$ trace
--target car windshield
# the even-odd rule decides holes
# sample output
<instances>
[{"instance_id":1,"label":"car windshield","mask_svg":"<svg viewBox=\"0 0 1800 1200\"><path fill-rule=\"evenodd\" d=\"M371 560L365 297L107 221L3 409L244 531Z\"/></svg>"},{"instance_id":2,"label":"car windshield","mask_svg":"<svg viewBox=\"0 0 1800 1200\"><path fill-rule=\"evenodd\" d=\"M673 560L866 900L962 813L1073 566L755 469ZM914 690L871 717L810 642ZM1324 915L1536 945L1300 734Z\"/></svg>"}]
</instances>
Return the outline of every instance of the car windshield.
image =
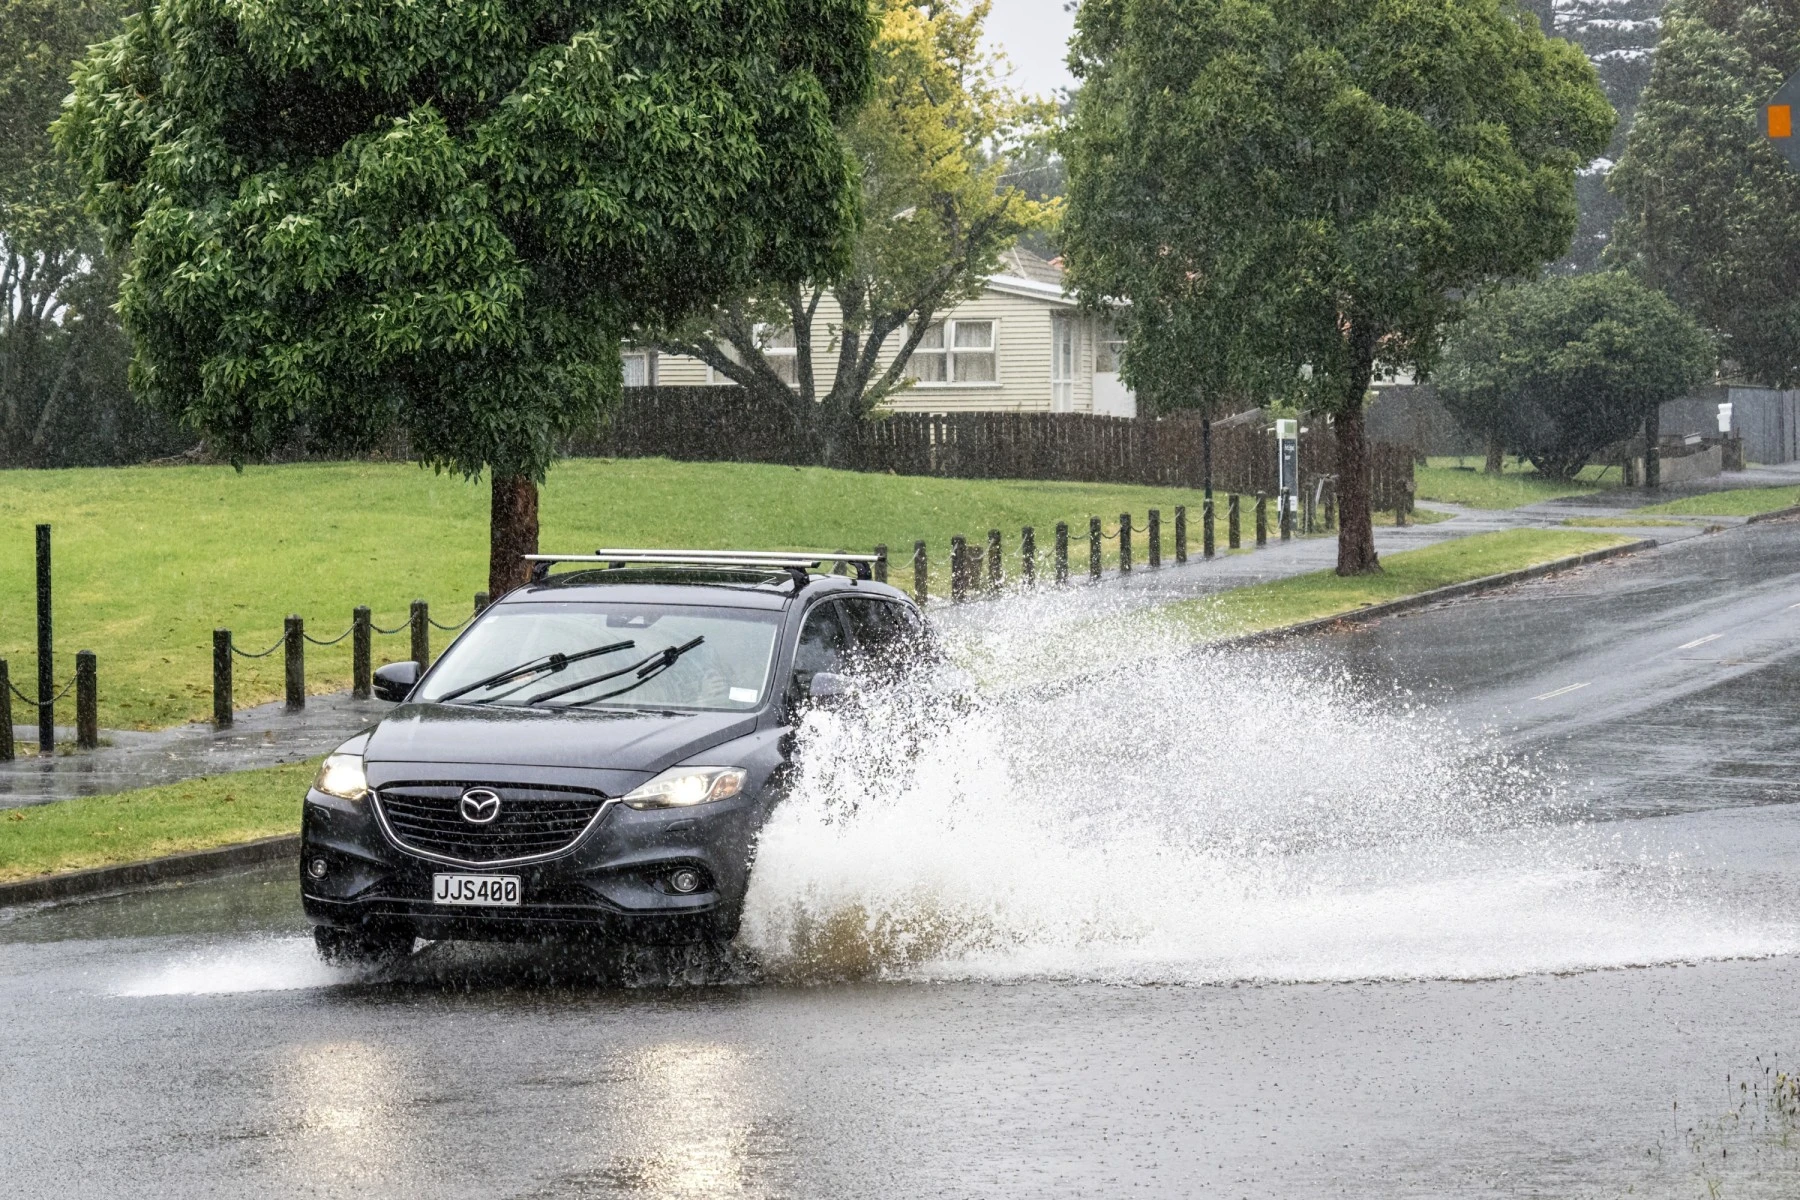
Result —
<instances>
[{"instance_id":1,"label":"car windshield","mask_svg":"<svg viewBox=\"0 0 1800 1200\"><path fill-rule=\"evenodd\" d=\"M586 710L664 708L740 711L753 709L763 702L781 618L779 612L716 607L600 603L510 604L487 615L452 645L428 676L421 700L553 709L571 705ZM560 664L551 656L590 656ZM522 673L513 669L534 664L539 668Z\"/></svg>"}]
</instances>

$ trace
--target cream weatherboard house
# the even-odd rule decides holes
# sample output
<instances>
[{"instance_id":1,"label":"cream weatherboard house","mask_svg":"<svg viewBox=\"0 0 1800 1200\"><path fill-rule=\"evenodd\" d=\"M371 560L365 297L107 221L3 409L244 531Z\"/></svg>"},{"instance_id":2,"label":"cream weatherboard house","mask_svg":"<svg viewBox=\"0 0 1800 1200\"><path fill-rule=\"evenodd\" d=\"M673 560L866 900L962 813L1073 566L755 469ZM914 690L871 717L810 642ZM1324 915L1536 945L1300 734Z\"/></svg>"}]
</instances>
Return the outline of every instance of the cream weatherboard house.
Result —
<instances>
[{"instance_id":1,"label":"cream weatherboard house","mask_svg":"<svg viewBox=\"0 0 1800 1200\"><path fill-rule=\"evenodd\" d=\"M891 399L886 407L901 412L1063 412L1135 417L1136 397L1122 384L1117 367L1120 344L1105 320L1079 312L1075 299L1065 292L1061 266L1016 248L1003 257L1000 271L989 277L984 294L941 315L907 365L911 386ZM626 386L699 386L731 383L694 359L628 347L624 357ZM815 346L827 346L838 315L828 296L815 319ZM785 355L792 362L792 331L770 331L764 351L778 366ZM834 356L815 354L823 372ZM905 335L897 333L889 342L896 349ZM830 387L829 377L818 380L821 393ZM884 364L892 362L892 349L884 356Z\"/></svg>"}]
</instances>

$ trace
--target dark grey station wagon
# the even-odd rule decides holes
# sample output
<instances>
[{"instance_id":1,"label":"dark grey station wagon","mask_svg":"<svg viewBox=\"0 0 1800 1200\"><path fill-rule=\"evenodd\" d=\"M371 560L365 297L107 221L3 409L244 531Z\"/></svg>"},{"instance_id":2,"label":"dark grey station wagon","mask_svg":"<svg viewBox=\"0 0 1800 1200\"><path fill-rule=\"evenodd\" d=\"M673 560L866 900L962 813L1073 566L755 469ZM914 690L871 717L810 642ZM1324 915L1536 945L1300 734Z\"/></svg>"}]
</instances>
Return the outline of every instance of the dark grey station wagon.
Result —
<instances>
[{"instance_id":1,"label":"dark grey station wagon","mask_svg":"<svg viewBox=\"0 0 1800 1200\"><path fill-rule=\"evenodd\" d=\"M322 954L340 960L395 959L422 938L522 939L574 935L626 942L726 942L735 935L749 882L757 833L788 785L794 721L807 705L832 703L856 690L861 674L900 671L931 653L922 616L905 594L871 578L874 559L863 556L603 550L594 555L534 558L533 580L482 613L422 676L416 663L393 663L376 673L377 695L400 703L378 725L343 744L326 760L304 803L301 891ZM851 575L821 573L832 562L855 568Z\"/></svg>"}]
</instances>

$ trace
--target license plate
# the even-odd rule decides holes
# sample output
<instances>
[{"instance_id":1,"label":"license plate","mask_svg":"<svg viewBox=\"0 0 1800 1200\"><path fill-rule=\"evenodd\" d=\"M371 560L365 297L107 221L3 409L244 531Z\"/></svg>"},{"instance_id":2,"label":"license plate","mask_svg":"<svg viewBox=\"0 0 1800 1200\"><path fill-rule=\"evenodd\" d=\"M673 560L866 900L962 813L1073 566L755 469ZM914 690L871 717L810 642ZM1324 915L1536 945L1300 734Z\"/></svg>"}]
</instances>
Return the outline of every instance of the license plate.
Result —
<instances>
[{"instance_id":1,"label":"license plate","mask_svg":"<svg viewBox=\"0 0 1800 1200\"><path fill-rule=\"evenodd\" d=\"M521 905L520 878L516 876L438 874L434 876L433 899L434 904L491 907L516 907Z\"/></svg>"}]
</instances>

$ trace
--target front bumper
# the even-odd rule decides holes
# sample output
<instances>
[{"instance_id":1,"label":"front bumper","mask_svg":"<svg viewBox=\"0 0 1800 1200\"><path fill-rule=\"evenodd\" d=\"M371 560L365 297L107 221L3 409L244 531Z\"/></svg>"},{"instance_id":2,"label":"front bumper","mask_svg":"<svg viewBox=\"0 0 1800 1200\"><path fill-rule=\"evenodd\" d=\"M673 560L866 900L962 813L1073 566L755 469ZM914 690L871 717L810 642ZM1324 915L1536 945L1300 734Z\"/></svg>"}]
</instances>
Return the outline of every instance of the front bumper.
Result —
<instances>
[{"instance_id":1,"label":"front bumper","mask_svg":"<svg viewBox=\"0 0 1800 1200\"><path fill-rule=\"evenodd\" d=\"M304 807L300 872L303 908L313 923L344 928L411 929L418 937L517 940L571 936L613 941L671 943L727 939L734 935L749 877L750 858L763 813L761 801L750 793L689 809L636 811L614 802L573 846L554 858L522 865L489 869L439 864L399 848L383 831L369 801L347 801L312 790ZM521 880L521 905L516 908L472 908L432 903L433 876L440 873L514 875ZM667 887L668 875L679 867L699 868L707 882L698 893L680 896ZM316 859L325 862L325 876L315 879L309 868Z\"/></svg>"}]
</instances>

